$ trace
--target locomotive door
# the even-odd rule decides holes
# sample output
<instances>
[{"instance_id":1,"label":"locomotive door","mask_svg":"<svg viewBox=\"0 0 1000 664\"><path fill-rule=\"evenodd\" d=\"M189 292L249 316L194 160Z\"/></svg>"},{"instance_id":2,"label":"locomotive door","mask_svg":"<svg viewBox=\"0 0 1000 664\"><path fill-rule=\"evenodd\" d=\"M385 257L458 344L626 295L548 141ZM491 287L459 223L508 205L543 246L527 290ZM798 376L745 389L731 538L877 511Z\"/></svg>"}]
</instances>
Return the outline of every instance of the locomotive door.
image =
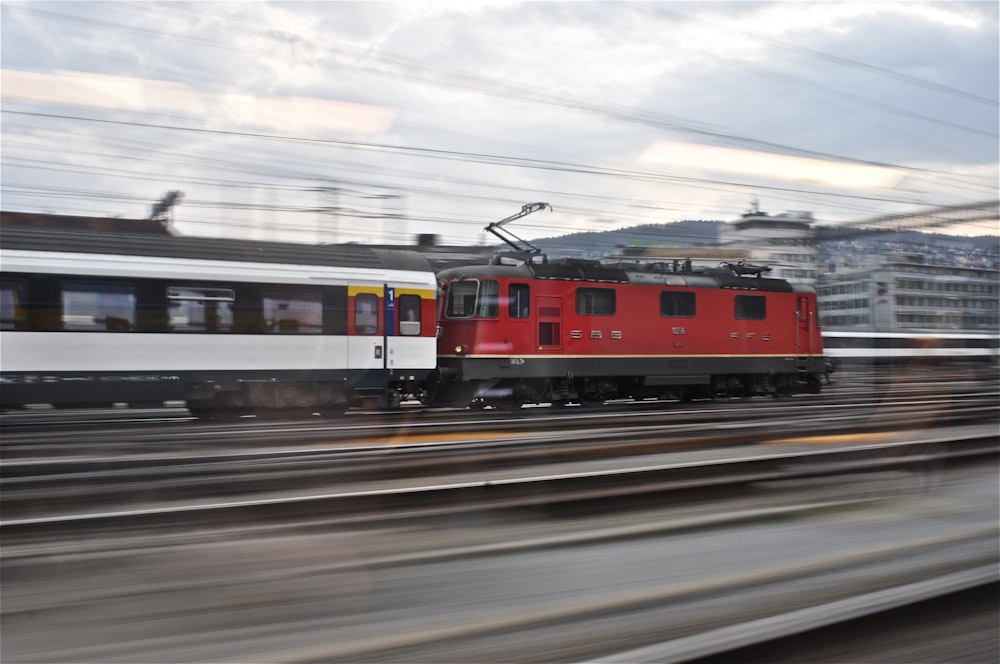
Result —
<instances>
[{"instance_id":1,"label":"locomotive door","mask_svg":"<svg viewBox=\"0 0 1000 664\"><path fill-rule=\"evenodd\" d=\"M813 334L814 316L809 306L809 299L806 297L798 297L797 302L796 313L798 321L796 329L796 347L798 355L813 355L813 350L812 344L813 340Z\"/></svg>"},{"instance_id":2,"label":"locomotive door","mask_svg":"<svg viewBox=\"0 0 1000 664\"><path fill-rule=\"evenodd\" d=\"M561 306L562 298L549 296L537 296L536 301L537 323L537 350L561 350Z\"/></svg>"}]
</instances>

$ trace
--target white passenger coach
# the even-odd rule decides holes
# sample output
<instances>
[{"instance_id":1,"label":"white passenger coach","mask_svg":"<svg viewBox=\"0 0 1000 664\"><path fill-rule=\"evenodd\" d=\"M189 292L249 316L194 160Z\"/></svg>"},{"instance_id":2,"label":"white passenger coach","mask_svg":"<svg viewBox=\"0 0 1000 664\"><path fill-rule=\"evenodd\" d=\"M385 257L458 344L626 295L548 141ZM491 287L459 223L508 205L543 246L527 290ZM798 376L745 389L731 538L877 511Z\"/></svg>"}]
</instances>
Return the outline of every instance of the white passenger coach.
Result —
<instances>
[{"instance_id":1,"label":"white passenger coach","mask_svg":"<svg viewBox=\"0 0 1000 664\"><path fill-rule=\"evenodd\" d=\"M123 402L138 406L182 399L196 415L298 409L334 414L363 399L397 405L401 398L420 395L421 387L435 366L436 280L430 265L420 253L350 245L312 245L174 236L168 233L130 233L38 227L5 223L0 228L0 400L4 409L42 403L63 407L106 405Z\"/></svg>"}]
</instances>

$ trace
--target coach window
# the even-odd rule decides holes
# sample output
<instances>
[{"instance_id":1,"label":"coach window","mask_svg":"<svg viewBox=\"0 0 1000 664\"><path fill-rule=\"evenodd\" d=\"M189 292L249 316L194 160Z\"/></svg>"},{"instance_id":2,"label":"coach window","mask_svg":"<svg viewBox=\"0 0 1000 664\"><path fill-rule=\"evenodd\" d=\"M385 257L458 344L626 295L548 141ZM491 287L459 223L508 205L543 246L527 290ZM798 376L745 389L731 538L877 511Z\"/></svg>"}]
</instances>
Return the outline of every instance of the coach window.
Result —
<instances>
[{"instance_id":1,"label":"coach window","mask_svg":"<svg viewBox=\"0 0 1000 664\"><path fill-rule=\"evenodd\" d=\"M24 299L24 285L18 282L6 282L0 285L0 330L26 329L26 314L23 307Z\"/></svg>"},{"instance_id":2,"label":"coach window","mask_svg":"<svg viewBox=\"0 0 1000 664\"><path fill-rule=\"evenodd\" d=\"M735 299L735 315L736 319L749 320L762 320L766 318L766 297L754 295L737 295Z\"/></svg>"},{"instance_id":3,"label":"coach window","mask_svg":"<svg viewBox=\"0 0 1000 664\"><path fill-rule=\"evenodd\" d=\"M372 293L360 293L355 296L354 304L355 324L355 330L358 335L373 335L377 334L379 325L378 304L378 296Z\"/></svg>"},{"instance_id":4,"label":"coach window","mask_svg":"<svg viewBox=\"0 0 1000 664\"><path fill-rule=\"evenodd\" d=\"M696 314L695 299L695 293L689 292L665 291L661 292L660 303L661 317L694 317Z\"/></svg>"},{"instance_id":5,"label":"coach window","mask_svg":"<svg viewBox=\"0 0 1000 664\"><path fill-rule=\"evenodd\" d=\"M508 316L512 319L523 319L530 317L530 290L528 284L515 284L509 285L508 298Z\"/></svg>"},{"instance_id":6,"label":"coach window","mask_svg":"<svg viewBox=\"0 0 1000 664\"><path fill-rule=\"evenodd\" d=\"M583 315L614 315L616 311L616 291L613 289L597 288L578 288L576 292L576 313Z\"/></svg>"},{"instance_id":7,"label":"coach window","mask_svg":"<svg viewBox=\"0 0 1000 664\"><path fill-rule=\"evenodd\" d=\"M136 311L136 297L132 286L116 284L71 282L62 284L61 296L62 326L64 330L79 331L127 331L135 329Z\"/></svg>"},{"instance_id":8,"label":"coach window","mask_svg":"<svg viewBox=\"0 0 1000 664\"><path fill-rule=\"evenodd\" d=\"M322 299L319 289L262 288L262 305L265 322L265 330L270 333L285 334L322 334Z\"/></svg>"},{"instance_id":9,"label":"coach window","mask_svg":"<svg viewBox=\"0 0 1000 664\"><path fill-rule=\"evenodd\" d=\"M397 301L399 320L399 334L403 336L419 336L421 331L421 299L418 295L408 294L399 296Z\"/></svg>"},{"instance_id":10,"label":"coach window","mask_svg":"<svg viewBox=\"0 0 1000 664\"><path fill-rule=\"evenodd\" d=\"M235 293L232 289L189 287L167 287L167 293L170 330L182 332L231 332L233 328L233 307L235 300Z\"/></svg>"}]
</instances>

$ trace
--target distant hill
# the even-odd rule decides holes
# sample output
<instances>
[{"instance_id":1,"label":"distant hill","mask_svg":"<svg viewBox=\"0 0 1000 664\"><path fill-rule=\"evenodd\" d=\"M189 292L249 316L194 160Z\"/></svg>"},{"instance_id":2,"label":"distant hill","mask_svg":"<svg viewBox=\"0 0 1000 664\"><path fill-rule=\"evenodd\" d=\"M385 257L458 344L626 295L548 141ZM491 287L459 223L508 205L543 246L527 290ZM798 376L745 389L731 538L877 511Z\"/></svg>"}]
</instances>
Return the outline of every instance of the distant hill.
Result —
<instances>
[{"instance_id":1,"label":"distant hill","mask_svg":"<svg viewBox=\"0 0 1000 664\"><path fill-rule=\"evenodd\" d=\"M616 253L617 247L634 246L698 246L718 244L720 230L724 223L720 221L702 221L691 220L660 224L650 224L608 231L576 233L562 236L532 240L533 244L552 257L596 257Z\"/></svg>"},{"instance_id":2,"label":"distant hill","mask_svg":"<svg viewBox=\"0 0 1000 664\"><path fill-rule=\"evenodd\" d=\"M661 224L651 224L600 232L585 232L532 240L533 244L551 257L569 257L594 258L616 253L620 247L651 246L709 246L718 244L725 221L688 220ZM931 248L952 253L970 252L983 255L997 255L1000 250L1000 238L993 236L968 237L908 230L877 232L860 234L850 239L821 242L819 248L820 260L825 260L825 255L849 248L854 252L884 253L887 249L909 251L918 254Z\"/></svg>"}]
</instances>

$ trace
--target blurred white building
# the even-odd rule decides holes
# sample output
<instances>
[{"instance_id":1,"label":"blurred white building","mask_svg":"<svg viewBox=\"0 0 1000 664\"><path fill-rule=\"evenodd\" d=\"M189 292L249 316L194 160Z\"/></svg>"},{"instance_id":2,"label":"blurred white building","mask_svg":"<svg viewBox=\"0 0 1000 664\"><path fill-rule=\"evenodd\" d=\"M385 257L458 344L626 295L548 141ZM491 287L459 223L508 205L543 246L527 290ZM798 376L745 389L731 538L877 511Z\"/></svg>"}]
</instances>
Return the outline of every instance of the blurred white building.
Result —
<instances>
[{"instance_id":1,"label":"blurred white building","mask_svg":"<svg viewBox=\"0 0 1000 664\"><path fill-rule=\"evenodd\" d=\"M820 324L827 330L883 332L932 331L983 331L996 333L1000 326L1000 270L981 266L962 266L951 262L913 254L865 255L858 265L819 267L817 252L818 235L811 212L795 211L774 215L761 212L755 200L750 209L737 220L725 224L720 239L725 247L745 250L748 261L771 266L770 276L813 286L817 291Z\"/></svg>"},{"instance_id":2,"label":"blurred white building","mask_svg":"<svg viewBox=\"0 0 1000 664\"><path fill-rule=\"evenodd\" d=\"M774 215L761 211L755 199L748 211L739 219L725 224L720 235L720 242L726 247L743 249L749 252L749 261L770 266L772 271L767 276L787 280L794 283L814 284L818 273L818 259L816 249L816 231L812 226L814 219L811 212L801 211L792 211Z\"/></svg>"},{"instance_id":3,"label":"blurred white building","mask_svg":"<svg viewBox=\"0 0 1000 664\"><path fill-rule=\"evenodd\" d=\"M973 331L996 332L1000 327L1000 270L962 267L950 265L926 264L922 256L870 256L869 265L852 268L839 268L820 277L816 285L819 303L820 323L825 329L892 332L947 331Z\"/></svg>"}]
</instances>

